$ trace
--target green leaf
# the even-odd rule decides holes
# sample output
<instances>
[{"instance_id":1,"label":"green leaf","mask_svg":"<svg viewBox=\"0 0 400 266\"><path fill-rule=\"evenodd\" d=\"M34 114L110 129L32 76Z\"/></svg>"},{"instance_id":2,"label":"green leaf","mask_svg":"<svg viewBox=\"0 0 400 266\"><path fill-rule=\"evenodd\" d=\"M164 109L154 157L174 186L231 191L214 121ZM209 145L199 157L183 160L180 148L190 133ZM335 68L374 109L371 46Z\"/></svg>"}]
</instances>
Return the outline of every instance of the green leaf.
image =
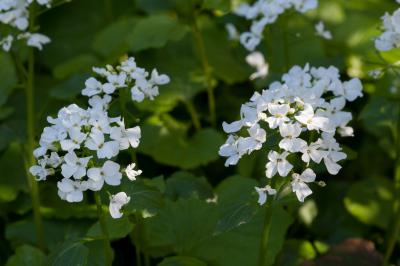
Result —
<instances>
[{"instance_id":1,"label":"green leaf","mask_svg":"<svg viewBox=\"0 0 400 266\"><path fill-rule=\"evenodd\" d=\"M1 106L6 103L8 97L11 93L14 88L17 84L18 81L16 72L11 56L7 53L0 51L0 85L0 106Z\"/></svg>"},{"instance_id":2,"label":"green leaf","mask_svg":"<svg viewBox=\"0 0 400 266\"><path fill-rule=\"evenodd\" d=\"M393 184L388 180L384 178L367 178L352 184L344 200L345 207L352 215L365 224L377 226L384 229L387 228L389 222L393 211L394 189Z\"/></svg>"},{"instance_id":3,"label":"green leaf","mask_svg":"<svg viewBox=\"0 0 400 266\"><path fill-rule=\"evenodd\" d=\"M204 177L197 177L192 174L188 172L181 171L175 173L167 179L166 184L166 189L165 194L174 200L181 198L189 198L193 196L202 199L206 199L211 198L214 196L212 187L211 186Z\"/></svg>"},{"instance_id":4,"label":"green leaf","mask_svg":"<svg viewBox=\"0 0 400 266\"><path fill-rule=\"evenodd\" d=\"M256 200L254 196L254 187L258 185L256 181L253 179L234 176L235 177L230 177L221 182L216 189L216 192L218 200L218 207L220 211L220 216L217 227L217 233L225 232L248 222L253 218L257 211Z\"/></svg>"},{"instance_id":5,"label":"green leaf","mask_svg":"<svg viewBox=\"0 0 400 266\"><path fill-rule=\"evenodd\" d=\"M89 220L77 219L71 219L67 221L51 220L43 220L44 236L47 247L51 250L55 248L66 239L75 239L85 235L88 229L92 224L93 222ZM6 239L15 245L27 243L33 245L37 245L36 235L35 230L35 226L33 220L20 220L13 223L9 223L6 227L5 233Z\"/></svg>"},{"instance_id":6,"label":"green leaf","mask_svg":"<svg viewBox=\"0 0 400 266\"><path fill-rule=\"evenodd\" d=\"M366 130L379 137L388 136L392 136L391 133L396 130L396 124L398 120L398 116L400 109L400 107L397 100L392 100L379 96L373 96L365 106L360 115L360 119L364 122L365 126L364 127Z\"/></svg>"},{"instance_id":7,"label":"green leaf","mask_svg":"<svg viewBox=\"0 0 400 266\"><path fill-rule=\"evenodd\" d=\"M178 21L166 15L151 15L151 16L140 19L131 33L126 37L129 43L132 51L136 52L150 48L160 48L166 45L168 41L178 41L183 38L187 31L187 27L178 23Z\"/></svg>"},{"instance_id":8,"label":"green leaf","mask_svg":"<svg viewBox=\"0 0 400 266\"><path fill-rule=\"evenodd\" d=\"M149 125L147 124L142 127L143 136L146 136L139 147L139 151L152 157L157 161L161 163L182 168L183 169L192 169L208 163L218 158L218 150L223 141L221 134L213 129L203 129L198 132L191 138L186 138L184 130L168 130L167 128Z\"/></svg>"},{"instance_id":9,"label":"green leaf","mask_svg":"<svg viewBox=\"0 0 400 266\"><path fill-rule=\"evenodd\" d=\"M23 161L23 157L21 147L18 143L12 143L7 150L0 159L0 171L3 173L0 177L0 202L9 202L14 200L18 195L19 191L27 191L26 177L25 168Z\"/></svg>"},{"instance_id":10,"label":"green leaf","mask_svg":"<svg viewBox=\"0 0 400 266\"><path fill-rule=\"evenodd\" d=\"M67 241L62 245L55 249L49 256L47 263L47 265L52 266L69 266L73 265L80 266L88 265L88 261L89 249L85 246L83 242L79 241Z\"/></svg>"},{"instance_id":11,"label":"green leaf","mask_svg":"<svg viewBox=\"0 0 400 266\"><path fill-rule=\"evenodd\" d=\"M26 245L22 245L24 246L21 246L16 249L16 253L12 256L10 257L6 264L6 266L44 266L45 264L45 255L39 249Z\"/></svg>"},{"instance_id":12,"label":"green leaf","mask_svg":"<svg viewBox=\"0 0 400 266\"><path fill-rule=\"evenodd\" d=\"M77 74L90 71L92 67L99 63L99 61L94 55L90 54L82 54L65 61L55 67L53 72L54 76L58 79L64 79L69 77L75 74ZM83 85L82 83L81 88Z\"/></svg>"},{"instance_id":13,"label":"green leaf","mask_svg":"<svg viewBox=\"0 0 400 266\"><path fill-rule=\"evenodd\" d=\"M167 43L166 48L148 51L138 54L137 59L140 64L149 69L154 68L154 62L157 62L157 70L170 76L171 81L170 83L160 87L160 95L156 97L154 101L144 101L137 105L141 110L145 110L156 113L162 113L171 111L176 106L179 101L185 101L191 99L199 93L206 90L203 73L200 62L193 59L197 57L192 47L192 40L190 35L186 35L181 41Z\"/></svg>"},{"instance_id":14,"label":"green leaf","mask_svg":"<svg viewBox=\"0 0 400 266\"><path fill-rule=\"evenodd\" d=\"M206 266L208 265L204 262L195 258L184 256L174 256L176 257L170 257L165 259L160 263L156 265L160 266Z\"/></svg>"},{"instance_id":15,"label":"green leaf","mask_svg":"<svg viewBox=\"0 0 400 266\"><path fill-rule=\"evenodd\" d=\"M264 218L265 214L264 210L257 214L251 221L222 234L217 235L204 241L191 252L186 254L208 262L213 262L213 265L220 266L232 266L257 265ZM286 232L293 219L281 206L276 206L273 210L271 227L266 258L267 260L264 265L273 265L275 258L282 248L284 241Z\"/></svg>"},{"instance_id":16,"label":"green leaf","mask_svg":"<svg viewBox=\"0 0 400 266\"><path fill-rule=\"evenodd\" d=\"M112 218L107 212L106 217L106 223L110 239L114 240L117 239L122 238L126 236L130 233L133 228L133 225L129 220L127 216L121 217L120 219L116 219ZM96 222L88 231L87 236L95 238L100 237L104 236L103 235L99 222Z\"/></svg>"},{"instance_id":17,"label":"green leaf","mask_svg":"<svg viewBox=\"0 0 400 266\"><path fill-rule=\"evenodd\" d=\"M124 206L123 210L128 213L136 211L141 212L144 217L155 215L159 209L163 206L164 202L162 195L160 191L157 187L146 184L141 180L137 180L133 182L129 180L124 180L121 186L121 190L125 191L127 195L131 197L130 202Z\"/></svg>"},{"instance_id":18,"label":"green leaf","mask_svg":"<svg viewBox=\"0 0 400 266\"><path fill-rule=\"evenodd\" d=\"M63 100L73 99L75 97L80 94L80 93L84 87L85 81L91 76L88 74L79 74L73 76L57 85L51 88L50 94L53 98Z\"/></svg>"},{"instance_id":19,"label":"green leaf","mask_svg":"<svg viewBox=\"0 0 400 266\"><path fill-rule=\"evenodd\" d=\"M229 84L240 82L247 81L251 73L250 69L245 60L245 54L242 50L241 53L232 49L228 39L226 31L224 28L220 28L208 21L204 27L204 32L200 33L204 35L204 39L206 54L214 74L219 78Z\"/></svg>"},{"instance_id":20,"label":"green leaf","mask_svg":"<svg viewBox=\"0 0 400 266\"><path fill-rule=\"evenodd\" d=\"M134 29L139 19L132 17L127 18L123 18L110 24L98 33L97 34L93 42L93 49L102 56L109 59L115 59L119 57L125 53L130 49L131 45L129 41L129 36Z\"/></svg>"},{"instance_id":21,"label":"green leaf","mask_svg":"<svg viewBox=\"0 0 400 266\"><path fill-rule=\"evenodd\" d=\"M197 199L192 198L185 200L181 199L175 202L167 201L164 208L155 216L145 220L143 235L145 249L152 254L156 255L174 252L178 254L186 254L196 246L204 241L211 236L214 230L217 220L218 213L215 204L211 204Z\"/></svg>"}]
</instances>

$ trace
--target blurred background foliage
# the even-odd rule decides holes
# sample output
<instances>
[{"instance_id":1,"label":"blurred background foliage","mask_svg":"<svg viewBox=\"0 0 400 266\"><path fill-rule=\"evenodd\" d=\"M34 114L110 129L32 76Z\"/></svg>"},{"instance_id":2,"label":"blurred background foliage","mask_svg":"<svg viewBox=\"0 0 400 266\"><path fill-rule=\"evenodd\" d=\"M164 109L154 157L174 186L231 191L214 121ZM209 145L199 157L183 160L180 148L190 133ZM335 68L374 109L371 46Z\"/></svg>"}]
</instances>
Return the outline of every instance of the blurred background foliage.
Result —
<instances>
[{"instance_id":1,"label":"blurred background foliage","mask_svg":"<svg viewBox=\"0 0 400 266\"><path fill-rule=\"evenodd\" d=\"M391 0L321 0L318 9L304 15L294 12L284 13L275 24L268 26L260 48L271 68L267 78L251 83L248 78L252 71L245 61L246 52L239 43L228 40L225 24L231 21L241 30L248 28L248 23L229 12L242 0L86 0L66 2L59 0L53 9L40 11L37 20L40 30L53 41L36 55L35 73L36 137L40 135L48 115L55 115L59 108L74 102L84 106L85 99L79 96L85 80L91 75L91 67L116 63L122 56L133 55L140 66L156 69L171 76L171 83L163 87L157 99L137 104L122 96L123 105L113 105L111 112L124 114L128 125L139 124L142 128L142 142L136 153L124 154L119 160L128 162L135 157L145 177L133 183L126 182L122 185L132 198L122 219L107 221L114 251L114 265L201 266L205 265L232 266L256 265L265 208L257 207L254 187L265 181L264 171L267 148L242 160L237 167L225 168L223 159L218 157L218 149L225 137L220 126L223 121L232 121L238 119L240 105L248 100L255 90L260 90L279 78L291 65L338 66L343 78L360 77L363 81L366 96L349 107L354 115L355 138L341 140L350 158L338 176L331 177L322 170L317 177L328 184L323 189L314 184L314 193L302 206L291 197L274 208L269 250L267 256L269 265L287 266L304 265L329 265L329 258L324 262L324 254L336 251L339 257L367 257L365 264L351 262L342 265L375 265L373 258L384 252L385 237L390 234L396 193L394 184L395 162L399 147L400 77L396 69L390 66L400 59L400 50L378 54L372 40L380 34L381 15L395 10L397 4ZM104 265L104 255L101 251L100 231L93 199L89 195L83 203L70 204L59 200L54 179L40 183L41 212L44 218L45 253L37 248L25 167L25 97L19 65L27 61L27 48L19 47L9 54L0 53L0 264L9 266L66 265ZM376 245L362 249L367 253L347 254L344 242L354 238L367 239ZM314 25L322 19L334 36L331 42L315 36ZM207 86L216 95L216 124L208 111ZM379 80L372 79L367 72L379 68L387 70ZM396 246L392 262L399 263L400 245Z\"/></svg>"}]
</instances>

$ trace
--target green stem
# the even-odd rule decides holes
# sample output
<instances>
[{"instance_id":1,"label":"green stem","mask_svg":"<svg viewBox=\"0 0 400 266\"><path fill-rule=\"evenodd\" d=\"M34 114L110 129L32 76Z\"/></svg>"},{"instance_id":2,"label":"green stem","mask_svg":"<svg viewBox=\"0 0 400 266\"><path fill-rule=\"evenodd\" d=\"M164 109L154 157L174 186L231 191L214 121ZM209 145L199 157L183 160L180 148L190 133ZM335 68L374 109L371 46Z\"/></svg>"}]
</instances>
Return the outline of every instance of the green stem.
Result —
<instances>
[{"instance_id":1,"label":"green stem","mask_svg":"<svg viewBox=\"0 0 400 266\"><path fill-rule=\"evenodd\" d=\"M26 104L27 138L27 149L28 167L35 164L35 159L33 155L33 151L35 146L35 118L34 95L34 66L35 62L34 53L34 48L29 48L28 61L27 79L26 88ZM32 202L34 221L37 240L38 246L43 250L45 249L45 245L43 229L43 224L40 209L39 188L36 179L28 172L27 176ZM33 31L35 27L34 14L35 12L33 3L30 7L30 12L29 31Z\"/></svg>"},{"instance_id":2,"label":"green stem","mask_svg":"<svg viewBox=\"0 0 400 266\"><path fill-rule=\"evenodd\" d=\"M396 196L394 206L394 216L392 220L391 226L388 232L388 239L386 245L386 251L384 257L383 266L388 266L390 263L390 259L397 241L400 235L400 114L397 123L397 132L395 137L396 141L396 154L395 177L395 190L396 190L395 194Z\"/></svg>"},{"instance_id":3,"label":"green stem","mask_svg":"<svg viewBox=\"0 0 400 266\"><path fill-rule=\"evenodd\" d=\"M191 100L185 100L183 101L190 115L194 126L196 130L197 131L199 131L201 129L201 125L200 120L194 105Z\"/></svg>"},{"instance_id":4,"label":"green stem","mask_svg":"<svg viewBox=\"0 0 400 266\"><path fill-rule=\"evenodd\" d=\"M208 100L210 117L210 121L213 127L216 125L216 107L212 77L211 68L207 57L203 38L198 26L195 14L194 15L192 26L192 30L195 41L200 57L203 69L204 74L206 79L206 83L208 96Z\"/></svg>"},{"instance_id":5,"label":"green stem","mask_svg":"<svg viewBox=\"0 0 400 266\"><path fill-rule=\"evenodd\" d=\"M138 246L135 247L136 253L136 266L140 266L142 265L141 254L140 250Z\"/></svg>"},{"instance_id":6,"label":"green stem","mask_svg":"<svg viewBox=\"0 0 400 266\"><path fill-rule=\"evenodd\" d=\"M95 200L96 204L99 221L101 229L103 236L103 243L105 258L105 263L107 266L111 266L112 264L112 257L110 247L110 240L107 226L106 221L102 207L101 197L100 196L100 192L95 192L94 195Z\"/></svg>"},{"instance_id":7,"label":"green stem","mask_svg":"<svg viewBox=\"0 0 400 266\"><path fill-rule=\"evenodd\" d=\"M262 234L260 249L259 254L259 258L258 265L260 266L264 266L265 264L266 258L266 254L269 247L268 248L268 243L270 234L272 215L272 205L268 199L266 206L265 205L266 210Z\"/></svg>"}]
</instances>

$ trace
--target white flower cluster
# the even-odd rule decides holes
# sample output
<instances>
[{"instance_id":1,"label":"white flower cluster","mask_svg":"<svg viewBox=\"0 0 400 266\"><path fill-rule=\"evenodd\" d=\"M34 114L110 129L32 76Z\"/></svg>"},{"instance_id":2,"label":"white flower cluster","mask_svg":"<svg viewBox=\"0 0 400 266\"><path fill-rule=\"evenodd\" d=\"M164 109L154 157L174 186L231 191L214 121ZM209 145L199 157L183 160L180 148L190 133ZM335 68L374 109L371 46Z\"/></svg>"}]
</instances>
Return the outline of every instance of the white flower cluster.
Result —
<instances>
[{"instance_id":1,"label":"white flower cluster","mask_svg":"<svg viewBox=\"0 0 400 266\"><path fill-rule=\"evenodd\" d=\"M249 31L240 34L240 41L244 47L250 51L253 51L260 43L263 37L263 32L266 25L273 24L281 14L282 14L288 9L293 8L299 12L303 13L316 8L318 4L318 0L258 0L251 5L244 3L238 6L234 12L236 14L252 21L252 24ZM235 30L230 24L227 28L231 38L234 36Z\"/></svg>"},{"instance_id":2,"label":"white flower cluster","mask_svg":"<svg viewBox=\"0 0 400 266\"><path fill-rule=\"evenodd\" d=\"M131 180L135 180L137 176L141 174L141 170L134 170L135 164L128 165L124 170L115 160L120 151L130 148L137 148L140 142L141 132L139 127L126 128L123 117L109 117L108 110L113 94L119 89L132 87L132 98L137 101L142 101L145 96L152 98L158 94L157 85L168 83L169 79L167 75L158 75L155 69L149 81L145 82L148 73L143 69L137 67L134 58L130 58L114 69L111 65L104 68L94 68L95 72L101 75L107 81L103 84L93 76L86 81L86 88L82 90L82 94L90 97L88 101L89 105L87 109L80 108L75 103L61 109L56 118L48 117L48 121L51 125L44 128L39 142L40 146L34 151L34 155L37 160L38 164L30 168L30 172L39 180L46 180L47 176L61 174L62 178L57 184L60 198L69 202L79 202L83 200L83 192L87 190L98 191L102 189L105 184L112 186L120 185L123 173ZM112 216L118 218L119 214L115 210L122 207L113 205L110 210ZM122 194L116 197L120 205Z\"/></svg>"},{"instance_id":3,"label":"white flower cluster","mask_svg":"<svg viewBox=\"0 0 400 266\"><path fill-rule=\"evenodd\" d=\"M283 177L292 176L290 183L300 202L312 192L306 184L315 180L315 175L313 171L311 161L318 165L323 161L329 173L336 175L342 167L337 163L347 157L335 139L336 131L342 136L353 136L353 129L347 125L352 118L352 113L343 110L347 101L353 101L357 98L362 96L362 85L359 79L355 78L345 82L341 82L338 69L332 66L325 68L311 68L307 65L303 68L295 65L288 73L283 75L282 82L274 82L267 89L253 95L248 103L241 105L241 119L230 124L223 122L224 131L230 134L225 144L220 147L219 154L227 158L225 166L236 165L242 156L251 153L255 150L260 150L267 139L267 132L261 125L267 125L271 134L280 136L277 150L269 151L266 167L266 177L271 178L278 174ZM296 154L305 165L305 170L302 174L294 173L294 166L290 163L290 159L296 159ZM274 189L267 187L265 188L256 188L260 196L260 202L264 204L267 194L271 195L277 193ZM244 133L249 136L240 136L239 132Z\"/></svg>"},{"instance_id":4,"label":"white flower cluster","mask_svg":"<svg viewBox=\"0 0 400 266\"><path fill-rule=\"evenodd\" d=\"M40 5L50 7L51 1L53 0L0 0L0 22L18 31L19 33L16 37L16 39L21 40L21 39L26 40L26 44L29 46L38 48L40 50L42 49L43 45L49 43L50 39L46 36L39 33L35 33L27 32L29 25L29 6L35 2ZM7 52L10 50L15 39L14 35L11 33L4 37L0 37L0 45L3 50Z\"/></svg>"},{"instance_id":5,"label":"white flower cluster","mask_svg":"<svg viewBox=\"0 0 400 266\"><path fill-rule=\"evenodd\" d=\"M396 48L400 47L400 8L399 8L391 15L388 13L384 13L386 14L382 17L383 23L383 27L384 31L375 41L375 46L378 50L383 51L388 51L394 48Z\"/></svg>"}]
</instances>

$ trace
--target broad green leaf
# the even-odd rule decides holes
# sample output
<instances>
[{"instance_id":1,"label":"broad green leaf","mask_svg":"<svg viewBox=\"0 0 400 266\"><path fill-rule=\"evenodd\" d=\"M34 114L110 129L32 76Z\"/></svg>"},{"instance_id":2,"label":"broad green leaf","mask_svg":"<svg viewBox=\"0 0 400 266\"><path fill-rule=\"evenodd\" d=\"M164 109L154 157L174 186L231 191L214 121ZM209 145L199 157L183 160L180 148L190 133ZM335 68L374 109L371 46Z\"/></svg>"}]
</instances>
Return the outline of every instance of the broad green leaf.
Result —
<instances>
[{"instance_id":1,"label":"broad green leaf","mask_svg":"<svg viewBox=\"0 0 400 266\"><path fill-rule=\"evenodd\" d=\"M179 101L185 101L191 99L199 93L206 90L203 73L200 62L193 59L197 57L193 49L191 36L187 35L180 41L168 43L165 48L156 50L146 51L138 55L137 59L139 63L148 69L151 69L155 67L154 62L158 62L156 67L159 72L169 75L171 81L170 83L160 87L160 95L156 97L154 101L144 101L137 105L141 110L145 110L157 113L167 112L173 109Z\"/></svg>"},{"instance_id":2,"label":"broad green leaf","mask_svg":"<svg viewBox=\"0 0 400 266\"><path fill-rule=\"evenodd\" d=\"M70 265L83 266L88 265L88 260L89 250L82 241L67 241L62 245L56 248L49 256L46 265L53 266L72 266Z\"/></svg>"},{"instance_id":3,"label":"broad green leaf","mask_svg":"<svg viewBox=\"0 0 400 266\"><path fill-rule=\"evenodd\" d=\"M165 259L160 263L159 262L158 266L206 266L208 265L204 262L195 258L184 256L176 256L174 257L169 257Z\"/></svg>"},{"instance_id":4,"label":"broad green leaf","mask_svg":"<svg viewBox=\"0 0 400 266\"><path fill-rule=\"evenodd\" d=\"M45 264L45 256L42 251L36 248L26 245L24 245L17 248L15 253L14 255L10 257L6 264L6 266L44 266Z\"/></svg>"},{"instance_id":5,"label":"broad green leaf","mask_svg":"<svg viewBox=\"0 0 400 266\"><path fill-rule=\"evenodd\" d=\"M212 261L214 266L231 266L258 265L258 261L261 237L263 229L263 224L265 212L261 210L251 221L222 234L217 235L204 241L191 252L187 254L208 262ZM273 265L275 258L280 251L283 245L287 229L293 220L289 214L280 206L276 206L273 210L271 227L266 258L267 260L264 265Z\"/></svg>"},{"instance_id":6,"label":"broad green leaf","mask_svg":"<svg viewBox=\"0 0 400 266\"><path fill-rule=\"evenodd\" d=\"M0 106L1 106L6 103L8 97L14 88L17 84L18 81L15 67L11 57L10 54L0 51L0 102Z\"/></svg>"},{"instance_id":7,"label":"broad green leaf","mask_svg":"<svg viewBox=\"0 0 400 266\"><path fill-rule=\"evenodd\" d=\"M94 40L93 45L94 50L102 56L108 59L116 59L121 56L125 53L130 50L130 43L128 40L130 35L134 30L136 25L139 20L133 17L123 18L119 20L112 23L102 30L96 35Z\"/></svg>"},{"instance_id":8,"label":"broad green leaf","mask_svg":"<svg viewBox=\"0 0 400 266\"><path fill-rule=\"evenodd\" d=\"M208 163L218 158L218 148L223 142L223 138L219 133L212 129L203 129L196 133L191 138L187 138L184 131L180 130L176 131L174 130L170 131L166 128L149 125L144 125L142 128L142 132L143 136L146 136L139 147L139 151L152 157L159 162L168 165L180 167L183 169L192 169Z\"/></svg>"},{"instance_id":9,"label":"broad green leaf","mask_svg":"<svg viewBox=\"0 0 400 266\"><path fill-rule=\"evenodd\" d=\"M141 180L137 180L133 182L129 180L124 180L121 186L121 190L125 192L131 199L129 203L123 207L123 211L127 212L127 213L136 211L141 212L143 216L151 216L157 213L157 211L164 205L164 200L160 191L157 187L147 184Z\"/></svg>"},{"instance_id":10,"label":"broad green leaf","mask_svg":"<svg viewBox=\"0 0 400 266\"><path fill-rule=\"evenodd\" d=\"M346 208L352 215L365 224L377 226L384 229L388 226L393 210L394 188L391 182L384 178L367 178L369 179L364 179L353 184L350 188L344 201Z\"/></svg>"},{"instance_id":11,"label":"broad green leaf","mask_svg":"<svg viewBox=\"0 0 400 266\"><path fill-rule=\"evenodd\" d=\"M168 41L178 41L183 38L187 31L187 28L183 25L179 24L177 20L173 18L166 15L151 15L151 16L140 19L136 24L132 32L127 36L127 40L132 50L132 51L136 52L150 48L160 48L166 45Z\"/></svg>"},{"instance_id":12,"label":"broad green leaf","mask_svg":"<svg viewBox=\"0 0 400 266\"><path fill-rule=\"evenodd\" d=\"M26 179L26 175L22 152L21 147L18 143L12 143L9 147L7 151L0 157L0 170L2 173L0 177L0 202L9 202L15 199L20 191L27 191Z\"/></svg>"},{"instance_id":13,"label":"broad green leaf","mask_svg":"<svg viewBox=\"0 0 400 266\"><path fill-rule=\"evenodd\" d=\"M96 0L88 0L84 1L71 2L53 9L49 12L47 12L40 16L40 32L45 34L51 38L51 43L44 48L40 55L40 62L45 65L53 68L75 57L83 54L92 53L92 43L95 37L96 33L105 27L106 22L103 3L100 3Z\"/></svg>"},{"instance_id":14,"label":"broad green leaf","mask_svg":"<svg viewBox=\"0 0 400 266\"><path fill-rule=\"evenodd\" d=\"M165 194L174 200L181 198L189 198L193 196L202 199L206 199L211 198L214 196L212 187L211 186L204 177L197 177L192 174L188 172L181 171L175 173L166 180L166 189Z\"/></svg>"},{"instance_id":15,"label":"broad green leaf","mask_svg":"<svg viewBox=\"0 0 400 266\"><path fill-rule=\"evenodd\" d=\"M229 84L246 81L249 77L251 73L250 68L245 61L246 54L241 50L240 53L232 48L229 42L225 28L220 28L210 22L205 23L204 28L201 33L204 35L204 41L207 58L212 68L213 73L215 76Z\"/></svg>"},{"instance_id":16,"label":"broad green leaf","mask_svg":"<svg viewBox=\"0 0 400 266\"><path fill-rule=\"evenodd\" d=\"M221 182L216 189L216 191L220 213L219 219L216 231L219 233L231 230L236 227L248 222L253 218L257 211L256 200L254 193L254 187L257 186L257 182L253 179L234 176L226 179Z\"/></svg>"},{"instance_id":17,"label":"broad green leaf","mask_svg":"<svg viewBox=\"0 0 400 266\"><path fill-rule=\"evenodd\" d=\"M167 200L164 208L155 216L145 220L143 236L145 249L152 254L157 255L173 252L180 254L187 254L197 245L201 243L211 236L217 221L218 212L215 204L208 203L204 201L192 198L187 200L181 199L175 202Z\"/></svg>"},{"instance_id":18,"label":"broad green leaf","mask_svg":"<svg viewBox=\"0 0 400 266\"><path fill-rule=\"evenodd\" d=\"M99 61L94 55L87 53L89 54L85 54L79 55L68 60L60 64L55 67L53 72L54 76L58 79L64 79L69 77L75 74L78 74L83 72L87 72L91 70L94 65L95 67L98 63L99 65Z\"/></svg>"},{"instance_id":19,"label":"broad green leaf","mask_svg":"<svg viewBox=\"0 0 400 266\"><path fill-rule=\"evenodd\" d=\"M88 229L92 224L93 222L89 220L79 219L69 219L68 221L52 220L43 220L44 235L44 239L48 249L52 250L57 247L57 245L61 243L67 239L76 239L85 235ZM35 226L33 220L20 220L13 223L9 223L6 227L5 233L6 239L10 241L13 245L26 244L37 245L36 235L35 230Z\"/></svg>"},{"instance_id":20,"label":"broad green leaf","mask_svg":"<svg viewBox=\"0 0 400 266\"><path fill-rule=\"evenodd\" d=\"M89 74L80 74L72 76L71 77L55 86L51 88L50 94L53 98L63 100L72 99L80 94L85 85L84 86L85 82L90 76Z\"/></svg>"},{"instance_id":21,"label":"broad green leaf","mask_svg":"<svg viewBox=\"0 0 400 266\"><path fill-rule=\"evenodd\" d=\"M129 219L127 216L117 219L112 218L108 213L105 214L106 218L106 222L109 236L111 240L122 238L128 235L133 228L133 224L129 221ZM102 237L103 235L99 222L96 222L88 231L87 236L91 237L96 238Z\"/></svg>"},{"instance_id":22,"label":"broad green leaf","mask_svg":"<svg viewBox=\"0 0 400 266\"><path fill-rule=\"evenodd\" d=\"M373 96L365 106L360 115L360 119L363 121L366 130L379 137L388 136L393 138L392 131L396 131L396 123L399 119L399 115L400 107L397 101L378 96Z\"/></svg>"}]
</instances>

